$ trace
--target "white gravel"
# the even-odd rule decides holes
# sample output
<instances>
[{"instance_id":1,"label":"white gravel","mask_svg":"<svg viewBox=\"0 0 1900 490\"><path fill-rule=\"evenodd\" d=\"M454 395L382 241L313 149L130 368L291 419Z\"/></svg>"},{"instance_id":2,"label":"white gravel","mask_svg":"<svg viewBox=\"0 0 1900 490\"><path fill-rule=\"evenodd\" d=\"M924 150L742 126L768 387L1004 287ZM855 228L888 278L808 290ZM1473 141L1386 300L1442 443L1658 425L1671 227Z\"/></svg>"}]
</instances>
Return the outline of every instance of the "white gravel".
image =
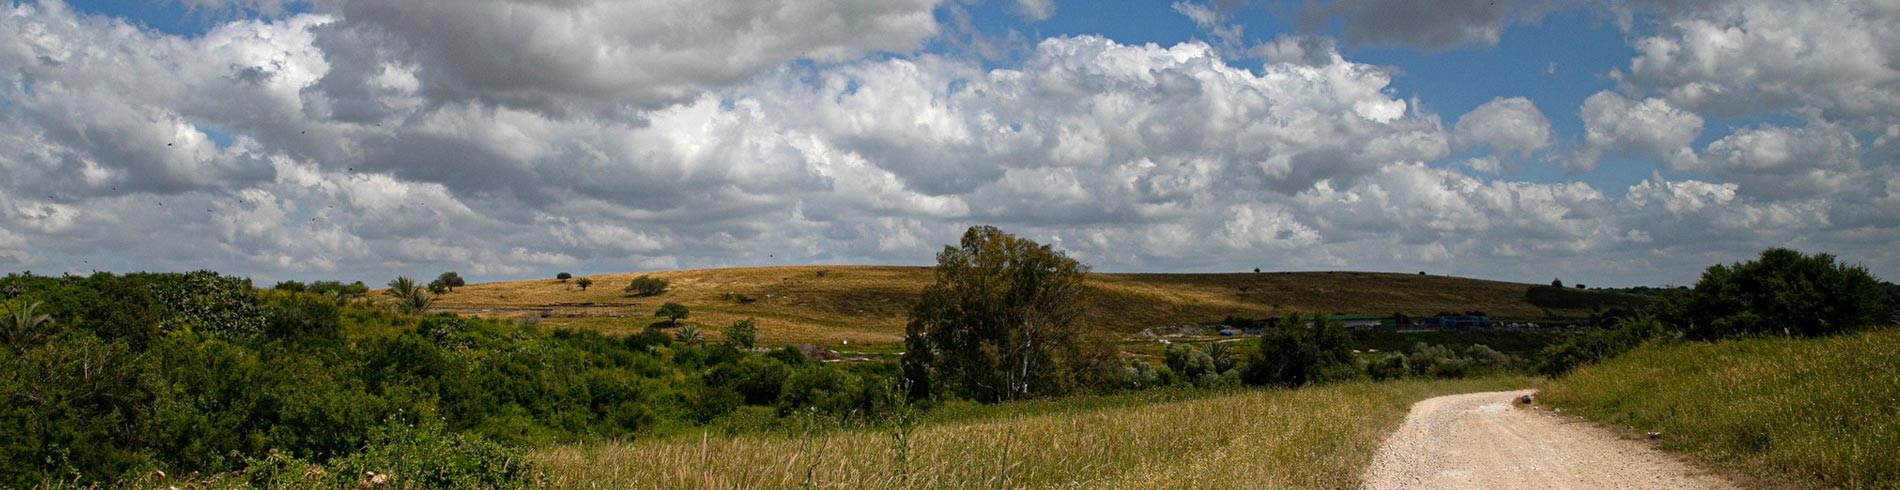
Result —
<instances>
[{"instance_id":1,"label":"white gravel","mask_svg":"<svg viewBox=\"0 0 1900 490\"><path fill-rule=\"evenodd\" d=\"M1647 443L1622 438L1581 420L1512 405L1512 401L1532 390L1454 395L1428 399L1415 404L1401 428L1386 440L1362 479L1363 489L1730 489L1736 486L1650 447Z\"/></svg>"}]
</instances>

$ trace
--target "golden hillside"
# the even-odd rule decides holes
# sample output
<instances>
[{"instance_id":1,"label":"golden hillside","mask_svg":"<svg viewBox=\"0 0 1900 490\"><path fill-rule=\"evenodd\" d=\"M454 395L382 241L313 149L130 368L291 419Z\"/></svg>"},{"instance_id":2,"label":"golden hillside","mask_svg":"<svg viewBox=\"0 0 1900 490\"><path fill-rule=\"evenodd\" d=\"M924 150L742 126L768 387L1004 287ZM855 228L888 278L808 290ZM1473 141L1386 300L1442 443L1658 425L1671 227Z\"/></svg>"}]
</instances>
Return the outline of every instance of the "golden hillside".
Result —
<instances>
[{"instance_id":1,"label":"golden hillside","mask_svg":"<svg viewBox=\"0 0 1900 490\"><path fill-rule=\"evenodd\" d=\"M901 342L906 315L932 277L932 268L883 266L798 266L687 270L645 273L672 282L668 291L658 297L634 298L621 290L639 273L591 275L594 285L588 290L552 279L476 284L439 297L436 310L496 317L540 316L543 325L581 327L619 334L636 332L657 320L651 314L664 301L688 305L693 313L686 321L716 328L749 316L759 321L762 343L893 344ZM1412 274L1353 272L1272 272L1221 274L1091 274L1089 282L1095 293L1086 321L1091 331L1125 336L1153 326L1216 321L1228 315L1259 317L1292 312L1429 315L1436 312L1480 310L1502 318L1543 318L1548 311L1524 301L1529 284Z\"/></svg>"}]
</instances>

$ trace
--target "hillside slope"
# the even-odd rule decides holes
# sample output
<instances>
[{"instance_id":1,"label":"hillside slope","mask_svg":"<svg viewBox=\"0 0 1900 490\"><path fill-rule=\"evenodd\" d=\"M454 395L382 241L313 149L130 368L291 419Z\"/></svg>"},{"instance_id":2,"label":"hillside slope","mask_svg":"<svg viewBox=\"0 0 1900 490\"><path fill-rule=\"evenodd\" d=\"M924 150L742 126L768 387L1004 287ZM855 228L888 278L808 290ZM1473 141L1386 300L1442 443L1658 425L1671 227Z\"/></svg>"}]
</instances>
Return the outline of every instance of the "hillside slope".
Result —
<instances>
[{"instance_id":1,"label":"hillside slope","mask_svg":"<svg viewBox=\"0 0 1900 490\"><path fill-rule=\"evenodd\" d=\"M1732 472L1740 481L1757 488L1900 488L1900 335L1900 329L1890 328L1865 333L1816 339L1765 338L1714 342L1653 342L1601 364L1583 367L1545 387L1539 401L1612 427L1657 432L1662 449L1686 453L1693 461Z\"/></svg>"},{"instance_id":2,"label":"hillside slope","mask_svg":"<svg viewBox=\"0 0 1900 490\"><path fill-rule=\"evenodd\" d=\"M438 310L499 317L538 316L545 325L585 327L616 333L636 332L653 322L652 313L663 302L679 302L692 308L688 321L718 327L749 316L758 319L764 343L889 344L900 343L907 314L932 278L932 268L884 266L793 266L686 270L649 273L672 282L669 291L657 297L635 298L621 291L638 273L592 275L594 286L587 290L551 279L469 285L438 298ZM1548 310L1526 301L1527 284L1427 275L1356 272L1299 272L1289 273L1187 274L1092 274L1088 283L1095 293L1085 320L1093 332L1126 335L1154 326L1216 321L1228 315L1259 317L1297 311L1335 313L1428 315L1436 312L1480 310L1502 318L1543 318L1550 314L1578 316L1585 310ZM1623 296L1596 292L1608 302L1627 300Z\"/></svg>"}]
</instances>

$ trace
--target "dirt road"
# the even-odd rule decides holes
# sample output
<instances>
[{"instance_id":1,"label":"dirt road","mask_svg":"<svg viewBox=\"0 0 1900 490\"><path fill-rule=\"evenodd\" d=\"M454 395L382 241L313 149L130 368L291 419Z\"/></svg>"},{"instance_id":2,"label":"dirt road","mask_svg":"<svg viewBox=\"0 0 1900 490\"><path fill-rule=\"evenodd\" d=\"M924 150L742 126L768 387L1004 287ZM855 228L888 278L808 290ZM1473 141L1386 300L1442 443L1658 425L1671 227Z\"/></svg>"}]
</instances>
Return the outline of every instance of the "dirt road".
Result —
<instances>
[{"instance_id":1,"label":"dirt road","mask_svg":"<svg viewBox=\"0 0 1900 490\"><path fill-rule=\"evenodd\" d=\"M1387 439L1364 476L1362 489L1727 489L1736 487L1708 473L1688 466L1642 442L1627 440L1600 428L1570 418L1514 406L1512 401L1532 390L1465 394L1434 398L1416 403L1400 429Z\"/></svg>"}]
</instances>

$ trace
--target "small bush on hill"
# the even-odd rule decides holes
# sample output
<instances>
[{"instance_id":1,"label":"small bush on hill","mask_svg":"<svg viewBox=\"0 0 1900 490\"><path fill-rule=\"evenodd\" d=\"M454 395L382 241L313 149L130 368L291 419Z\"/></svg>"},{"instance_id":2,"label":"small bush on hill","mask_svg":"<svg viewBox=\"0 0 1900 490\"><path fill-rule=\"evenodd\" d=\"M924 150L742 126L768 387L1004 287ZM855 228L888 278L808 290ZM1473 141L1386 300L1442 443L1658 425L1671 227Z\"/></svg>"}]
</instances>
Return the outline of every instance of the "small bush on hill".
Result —
<instances>
[{"instance_id":1,"label":"small bush on hill","mask_svg":"<svg viewBox=\"0 0 1900 490\"><path fill-rule=\"evenodd\" d=\"M670 283L664 279L656 278L646 275L642 275L632 280L624 291L636 297L647 297L656 296L664 293Z\"/></svg>"}]
</instances>

